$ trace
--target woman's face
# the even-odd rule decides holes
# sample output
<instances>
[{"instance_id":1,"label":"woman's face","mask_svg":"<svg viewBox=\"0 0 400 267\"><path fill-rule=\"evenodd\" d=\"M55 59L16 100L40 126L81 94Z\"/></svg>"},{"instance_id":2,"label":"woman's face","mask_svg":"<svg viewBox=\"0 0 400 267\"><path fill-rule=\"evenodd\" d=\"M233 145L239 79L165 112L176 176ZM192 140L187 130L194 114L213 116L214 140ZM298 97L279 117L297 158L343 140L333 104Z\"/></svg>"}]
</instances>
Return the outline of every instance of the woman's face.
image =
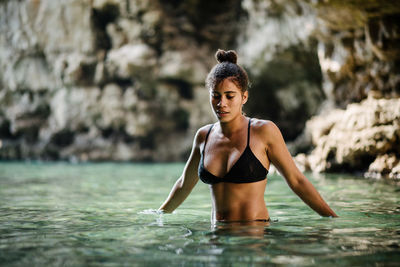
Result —
<instances>
[{"instance_id":1,"label":"woman's face","mask_svg":"<svg viewBox=\"0 0 400 267\"><path fill-rule=\"evenodd\" d=\"M232 120L238 116L242 114L242 105L247 102L248 95L247 91L243 93L236 85L236 84L228 79L224 79L215 89L210 91L210 99L211 105L215 114L219 121L224 122L228 122Z\"/></svg>"}]
</instances>

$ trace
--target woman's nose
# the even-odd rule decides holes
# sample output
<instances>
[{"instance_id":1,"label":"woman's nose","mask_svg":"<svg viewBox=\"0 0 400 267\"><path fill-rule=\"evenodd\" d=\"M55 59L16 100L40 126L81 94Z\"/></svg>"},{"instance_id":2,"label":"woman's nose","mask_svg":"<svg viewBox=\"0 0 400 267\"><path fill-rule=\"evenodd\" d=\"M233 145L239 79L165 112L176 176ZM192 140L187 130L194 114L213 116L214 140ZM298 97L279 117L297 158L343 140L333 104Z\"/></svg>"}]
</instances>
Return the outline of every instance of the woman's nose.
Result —
<instances>
[{"instance_id":1,"label":"woman's nose","mask_svg":"<svg viewBox=\"0 0 400 267\"><path fill-rule=\"evenodd\" d=\"M226 103L222 97L218 102L217 105L218 107L225 106L225 102Z\"/></svg>"}]
</instances>

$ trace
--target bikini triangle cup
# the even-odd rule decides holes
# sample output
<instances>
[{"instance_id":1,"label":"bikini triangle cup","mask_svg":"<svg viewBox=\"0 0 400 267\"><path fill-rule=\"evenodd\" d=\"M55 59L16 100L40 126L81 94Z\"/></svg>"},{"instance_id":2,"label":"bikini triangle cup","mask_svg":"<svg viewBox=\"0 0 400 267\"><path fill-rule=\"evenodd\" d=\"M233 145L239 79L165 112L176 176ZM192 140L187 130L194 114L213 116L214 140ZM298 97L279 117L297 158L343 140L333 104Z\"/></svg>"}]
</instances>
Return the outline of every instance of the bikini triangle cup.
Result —
<instances>
[{"instance_id":1,"label":"bikini triangle cup","mask_svg":"<svg viewBox=\"0 0 400 267\"><path fill-rule=\"evenodd\" d=\"M200 165L199 163L198 174L199 178L206 184L214 184L222 182L237 183L248 183L257 182L266 179L268 171L261 163L254 154L251 149L249 145L250 141L250 131L251 119L249 119L248 127L247 140L247 145L244 151L235 163L227 173L222 177L218 177L214 175L207 170L204 165L204 154L207 142L208 137L214 125L211 126L207 133L204 146L201 154Z\"/></svg>"}]
</instances>

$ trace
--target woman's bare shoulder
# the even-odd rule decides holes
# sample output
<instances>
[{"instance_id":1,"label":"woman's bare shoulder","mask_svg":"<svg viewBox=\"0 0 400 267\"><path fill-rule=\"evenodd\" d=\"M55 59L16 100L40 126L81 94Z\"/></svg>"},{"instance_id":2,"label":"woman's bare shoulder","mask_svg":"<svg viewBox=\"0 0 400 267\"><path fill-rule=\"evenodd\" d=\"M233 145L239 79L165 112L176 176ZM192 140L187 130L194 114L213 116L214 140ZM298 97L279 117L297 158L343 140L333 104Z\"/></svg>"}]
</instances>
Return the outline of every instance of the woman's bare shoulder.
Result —
<instances>
[{"instance_id":1,"label":"woman's bare shoulder","mask_svg":"<svg viewBox=\"0 0 400 267\"><path fill-rule=\"evenodd\" d=\"M277 129L277 127L275 123L269 120L265 120L261 119L252 118L251 123L252 130L254 128L255 131L261 131L265 133L267 131L273 131Z\"/></svg>"},{"instance_id":2,"label":"woman's bare shoulder","mask_svg":"<svg viewBox=\"0 0 400 267\"><path fill-rule=\"evenodd\" d=\"M203 126L198 129L196 133L195 140L196 144L200 144L203 143L209 130L212 125L213 124L209 124L204 126Z\"/></svg>"},{"instance_id":3,"label":"woman's bare shoulder","mask_svg":"<svg viewBox=\"0 0 400 267\"><path fill-rule=\"evenodd\" d=\"M276 124L270 120L256 119L253 118L251 122L252 132L253 130L256 134L258 136L267 142L274 138L276 135L280 135L280 131Z\"/></svg>"}]
</instances>

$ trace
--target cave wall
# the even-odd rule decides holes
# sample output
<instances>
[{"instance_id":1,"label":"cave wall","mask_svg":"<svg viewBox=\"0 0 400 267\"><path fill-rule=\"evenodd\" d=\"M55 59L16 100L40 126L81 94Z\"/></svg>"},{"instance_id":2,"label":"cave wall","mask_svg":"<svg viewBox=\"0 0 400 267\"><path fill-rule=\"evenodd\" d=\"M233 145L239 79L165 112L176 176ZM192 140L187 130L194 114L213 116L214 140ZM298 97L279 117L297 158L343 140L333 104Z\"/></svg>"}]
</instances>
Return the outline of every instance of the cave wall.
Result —
<instances>
[{"instance_id":1,"label":"cave wall","mask_svg":"<svg viewBox=\"0 0 400 267\"><path fill-rule=\"evenodd\" d=\"M95 0L76 1L22 0L20 1L0 1L0 159L59 159L75 161L97 160L154 160L165 161L184 160L189 153L194 133L200 126L214 121L204 83L208 71L215 63L213 56L218 48L238 50L239 64L243 65L251 77L250 99L245 108L247 115L275 120L287 141L294 140L303 130L308 119L317 114L291 148L294 153L305 152L311 155L327 143L319 142L336 126L340 128L340 117L327 128L314 122L345 110L355 110L354 105L367 109L366 102L376 109L374 114L382 114L381 100L399 101L399 25L400 4L394 1L331 0L327 1L309 0L300 1L288 0L183 1ZM333 148L318 159L303 160L304 164L321 171L340 170L341 166L354 170L378 169L375 160L386 154L394 155L394 167L398 161L398 110L394 109L392 118L384 123L393 126L394 138L381 137L391 140L383 152L354 154L363 159L363 164L353 164L334 157L342 141L328 145ZM318 140L312 138L312 132L317 128L330 129L322 132ZM347 126L346 131L357 132L356 127Z\"/></svg>"},{"instance_id":2,"label":"cave wall","mask_svg":"<svg viewBox=\"0 0 400 267\"><path fill-rule=\"evenodd\" d=\"M359 102L366 98L370 92L384 98L398 97L400 93L400 55L399 51L400 43L400 30L398 22L400 18L400 3L396 1L367 1L353 0L347 1L331 0L329 1L318 1L313 5L317 11L318 25L315 34L319 41L318 48L319 61L324 75L324 90L329 99L333 101L335 106L343 108L350 103Z\"/></svg>"},{"instance_id":3,"label":"cave wall","mask_svg":"<svg viewBox=\"0 0 400 267\"><path fill-rule=\"evenodd\" d=\"M312 46L305 46L310 29L300 35L278 35L272 40L266 33L280 33L282 29L300 33L301 22L310 19L294 9L303 8L292 4L283 10L276 4L272 15L270 7L258 1L115 1L79 1L71 0L59 2L26 0L22 1L1 1L0 6L1 27L0 78L0 136L1 142L0 159L62 159L83 161L88 160L183 160L188 156L195 131L201 126L215 120L209 107L207 91L204 87L204 80L210 68L216 63L213 55L218 48L237 49L239 53L239 62L248 70L253 82L252 94L254 100L246 110L250 116L266 117L276 121L289 139L294 138L303 128L307 118L314 113L323 96L320 84L321 75L315 50ZM309 71L303 68L312 61L318 77L314 81L308 82ZM295 117L300 108L304 111L301 119ZM283 65L275 56L278 52L284 60ZM252 48L253 43L259 43L258 50ZM291 66L298 58L302 58L296 66ZM269 25L267 19L270 15L274 17ZM294 84L299 84L302 88L299 92ZM262 35L258 33L260 27L265 31ZM280 78L275 79L277 73L282 73ZM294 128L288 121L297 123ZM271 89L264 90L267 83ZM290 77L294 72L297 78Z\"/></svg>"},{"instance_id":4,"label":"cave wall","mask_svg":"<svg viewBox=\"0 0 400 267\"><path fill-rule=\"evenodd\" d=\"M327 100L321 107L320 115L310 119L302 137L297 140L303 143L310 142L312 148L307 155L301 154L297 158L301 166L313 171L356 172L367 177L378 178L400 179L400 35L399 21L400 17L400 3L396 1L362 1L354 0L348 1L332 0L330 1L318 1L313 5L317 11L318 25L314 35L318 38L318 54L321 67L324 77L323 87Z\"/></svg>"},{"instance_id":5,"label":"cave wall","mask_svg":"<svg viewBox=\"0 0 400 267\"><path fill-rule=\"evenodd\" d=\"M194 133L199 127L213 120L212 114L208 107L208 94L204 88L204 78L213 63L212 55L217 47L233 46L235 25L227 26L225 22L230 21L241 12L240 1L220 1L213 5L200 1L170 1L166 4L156 1L50 1L1 1L0 6L1 33L0 72L0 136L1 142L0 159L52 159L83 160L180 160L188 154ZM201 14L208 13L208 20L202 20Z\"/></svg>"}]
</instances>

